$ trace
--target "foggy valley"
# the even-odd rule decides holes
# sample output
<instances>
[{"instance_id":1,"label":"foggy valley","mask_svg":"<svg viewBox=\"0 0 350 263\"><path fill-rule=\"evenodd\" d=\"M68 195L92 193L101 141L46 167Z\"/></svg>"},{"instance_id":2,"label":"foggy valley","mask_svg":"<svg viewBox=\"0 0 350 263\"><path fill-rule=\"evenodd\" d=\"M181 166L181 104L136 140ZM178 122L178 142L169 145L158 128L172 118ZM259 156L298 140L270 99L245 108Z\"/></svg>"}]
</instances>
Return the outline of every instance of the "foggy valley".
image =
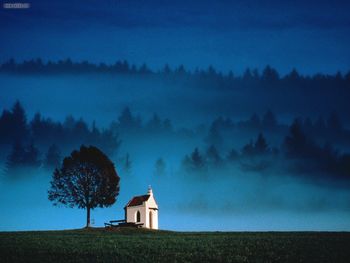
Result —
<instances>
[{"instance_id":1,"label":"foggy valley","mask_svg":"<svg viewBox=\"0 0 350 263\"><path fill-rule=\"evenodd\" d=\"M160 210L160 227L165 229L184 230L325 230L350 229L349 155L350 135L348 113L349 75L325 75L301 76L295 71L282 77L274 69L267 67L261 74L247 70L242 76L218 73L213 68L192 73L180 68L153 72L121 72L88 72L70 73L71 69L45 74L39 72L13 72L4 67L0 76L2 113L0 121L2 171L0 188L1 210L7 212L0 215L1 230L43 229L79 228L84 210L53 207L47 198L47 192L54 168L73 150L83 145L96 145L112 159L121 178L121 191L116 203L111 208L95 209L92 214L95 226L101 226L107 220L123 218L123 207L131 196L144 193L148 185L152 185Z\"/></svg>"}]
</instances>

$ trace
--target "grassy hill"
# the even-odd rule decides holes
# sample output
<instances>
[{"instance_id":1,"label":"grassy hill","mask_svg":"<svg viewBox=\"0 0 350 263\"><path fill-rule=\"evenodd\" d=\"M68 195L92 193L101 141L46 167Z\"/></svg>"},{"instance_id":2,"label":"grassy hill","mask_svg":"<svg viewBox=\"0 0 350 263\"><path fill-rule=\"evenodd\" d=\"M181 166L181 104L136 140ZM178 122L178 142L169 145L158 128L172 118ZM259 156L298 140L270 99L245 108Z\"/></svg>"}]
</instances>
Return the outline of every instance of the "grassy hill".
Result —
<instances>
[{"instance_id":1,"label":"grassy hill","mask_svg":"<svg viewBox=\"0 0 350 263\"><path fill-rule=\"evenodd\" d=\"M38 232L0 232L0 262L132 262L261 262L349 262L350 256L350 233L311 232L188 232L153 231L136 229L107 230L102 229L50 231Z\"/></svg>"}]
</instances>

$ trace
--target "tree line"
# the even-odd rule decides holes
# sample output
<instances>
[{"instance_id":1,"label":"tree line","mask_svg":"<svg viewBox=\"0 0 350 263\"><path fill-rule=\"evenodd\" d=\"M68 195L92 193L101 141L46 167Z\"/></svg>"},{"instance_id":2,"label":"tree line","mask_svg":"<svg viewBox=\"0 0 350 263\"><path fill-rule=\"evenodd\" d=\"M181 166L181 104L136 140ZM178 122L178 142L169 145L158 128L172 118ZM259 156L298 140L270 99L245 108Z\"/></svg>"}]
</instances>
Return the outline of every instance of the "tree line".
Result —
<instances>
[{"instance_id":1,"label":"tree line","mask_svg":"<svg viewBox=\"0 0 350 263\"><path fill-rule=\"evenodd\" d=\"M284 169L284 173L288 174L291 172L309 177L322 178L323 176L327 178L337 178L350 179L350 152L341 152L336 149L328 142L321 145L315 141L313 137L309 136L302 128L305 127L300 119L295 119L289 128L289 132L284 138L279 147L272 147L268 142L264 134L260 132L256 138L247 143L239 150L233 148L225 155L220 153L220 150L214 145L210 145L207 149L201 150L197 147L183 158L182 167L186 172L193 173L204 173L211 169L219 169L226 168L232 164L238 164L242 170L246 170L258 172L262 172L270 168L274 168Z\"/></svg>"},{"instance_id":2,"label":"tree line","mask_svg":"<svg viewBox=\"0 0 350 263\"><path fill-rule=\"evenodd\" d=\"M236 74L231 71L225 74L217 70L212 65L205 69L188 70L182 65L172 68L166 63L162 69L156 71L151 69L146 63L139 66L132 64L125 60L119 60L112 64L101 63L95 64L85 60L80 62L74 62L69 58L61 60L44 62L41 58L26 60L18 63L12 58L0 64L0 72L9 73L28 74L37 73L48 74L71 73L95 73L129 74L150 75L160 75L166 77L181 77L192 78L196 80L201 80L207 83L216 82L223 86L228 83L242 84L244 86L252 86L269 84L269 86L280 85L287 85L299 86L305 84L310 85L310 81L319 84L331 83L336 86L340 86L349 85L350 81L350 71L344 74L340 72L333 74L316 74L309 76L300 74L295 68L283 76L275 69L269 65L265 66L260 72L257 68L247 68L243 74Z\"/></svg>"},{"instance_id":3,"label":"tree line","mask_svg":"<svg viewBox=\"0 0 350 263\"><path fill-rule=\"evenodd\" d=\"M10 110L4 109L0 117L0 145L7 145L24 144L34 142L40 147L45 146L49 146L54 143L58 144L63 148L71 147L72 143L79 145L88 142L103 148L108 154L113 154L114 151L118 149L120 142L117 134L113 134L110 129L100 130L93 121L91 127L82 119L76 119L72 116L67 116L64 122L54 121L52 119L43 117L40 113L36 113L32 119L28 121L26 113L21 103L17 101Z\"/></svg>"},{"instance_id":4,"label":"tree line","mask_svg":"<svg viewBox=\"0 0 350 263\"><path fill-rule=\"evenodd\" d=\"M230 162L240 160L247 169L266 169L269 158L282 156L288 159L296 157L303 159L309 158L317 164L329 164L328 170L344 169L347 158L345 154L339 155L326 141L336 142L346 146L350 139L350 131L346 129L336 112L331 112L327 118L320 118L313 120L309 118L298 118L291 127L281 123L273 111L268 110L264 113L255 113L245 120L235 121L227 117L217 117L208 127L175 129L170 119L160 117L155 113L147 120L143 120L140 115L135 114L126 106L108 129L99 129L94 121L90 126L82 119L76 119L72 116L67 116L63 122L54 121L37 113L28 121L25 110L18 100L10 110L5 109L0 116L0 145L4 145L2 153L8 148L5 171L10 174L28 167L34 168L45 167L51 169L61 163L62 155L83 144L97 146L110 156L114 156L118 159L125 174L130 173L132 165L132 159L128 153L124 156L115 156L123 140L131 140L159 136L168 139L189 139L202 138L207 147L206 151L202 152L198 148L184 158L183 167L190 167L194 169L214 166L219 167ZM257 138L245 144L241 150L232 149L228 151L227 147L234 131L240 131L241 135L247 132L258 134ZM281 139L289 130L293 136L285 138L284 146L271 146L264 136L276 132ZM164 174L166 163L160 156L155 165L155 174ZM254 163L246 160L254 157ZM324 142L324 146L319 146L320 141ZM226 152L225 157L219 152Z\"/></svg>"},{"instance_id":5,"label":"tree line","mask_svg":"<svg viewBox=\"0 0 350 263\"><path fill-rule=\"evenodd\" d=\"M62 155L83 144L92 145L98 147L110 156L117 156L118 150L122 142L120 138L120 134L124 137L128 135L136 136L141 134L168 134L173 133L173 127L170 119L161 119L156 113L147 121L143 122L140 116L135 116L128 107L124 108L121 112L117 120L112 122L109 128L103 129L98 128L94 121L90 126L82 118L77 119L70 115L66 117L63 122L55 121L50 118L43 117L39 112L34 115L32 119L28 120L27 115L21 103L17 100L11 109L4 109L0 117L0 144L2 147L1 155L8 151L6 158L4 172L9 175L19 175L26 170L42 167L52 169L56 167L62 160ZM123 169L127 174L131 168L131 162L129 154L118 158L123 165Z\"/></svg>"}]
</instances>

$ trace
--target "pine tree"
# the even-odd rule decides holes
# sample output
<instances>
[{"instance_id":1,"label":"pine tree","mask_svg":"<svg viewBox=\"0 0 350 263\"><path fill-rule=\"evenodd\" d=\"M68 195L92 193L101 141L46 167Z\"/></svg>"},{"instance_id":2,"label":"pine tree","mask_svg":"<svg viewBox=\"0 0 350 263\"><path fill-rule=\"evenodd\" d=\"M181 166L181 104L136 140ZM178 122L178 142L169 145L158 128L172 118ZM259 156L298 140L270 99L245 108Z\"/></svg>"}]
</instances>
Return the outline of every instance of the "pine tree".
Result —
<instances>
[{"instance_id":1,"label":"pine tree","mask_svg":"<svg viewBox=\"0 0 350 263\"><path fill-rule=\"evenodd\" d=\"M25 149L21 143L22 142L17 141L17 142L13 144L12 149L10 153L7 157L6 166L6 173L9 175L11 175L17 172L18 170L24 166L25 153Z\"/></svg>"},{"instance_id":2,"label":"pine tree","mask_svg":"<svg viewBox=\"0 0 350 263\"><path fill-rule=\"evenodd\" d=\"M193 167L195 170L199 170L204 168L205 164L204 160L198 149L199 148L195 148L195 149L191 155L191 160Z\"/></svg>"},{"instance_id":3,"label":"pine tree","mask_svg":"<svg viewBox=\"0 0 350 263\"><path fill-rule=\"evenodd\" d=\"M218 151L214 145L211 145L208 149L206 155L208 162L209 163L215 166L222 164L222 159Z\"/></svg>"},{"instance_id":4,"label":"pine tree","mask_svg":"<svg viewBox=\"0 0 350 263\"><path fill-rule=\"evenodd\" d=\"M30 167L35 168L39 167L41 163L41 162L39 159L39 151L37 147L32 143L34 142L30 143L28 147L27 147L25 151L25 155L24 164Z\"/></svg>"},{"instance_id":5,"label":"pine tree","mask_svg":"<svg viewBox=\"0 0 350 263\"><path fill-rule=\"evenodd\" d=\"M218 125L214 122L213 123L210 128L209 131L208 135L205 140L210 145L214 145L219 148L220 148L223 142L223 139L220 133Z\"/></svg>"},{"instance_id":6,"label":"pine tree","mask_svg":"<svg viewBox=\"0 0 350 263\"><path fill-rule=\"evenodd\" d=\"M287 155L291 156L292 157L296 157L300 155L306 155L307 153L307 140L306 136L302 130L301 128L300 121L298 120L294 120L294 121L290 128L290 135L286 136L285 140L284 141L284 147L286 151Z\"/></svg>"},{"instance_id":7,"label":"pine tree","mask_svg":"<svg viewBox=\"0 0 350 263\"><path fill-rule=\"evenodd\" d=\"M46 154L44 163L46 168L50 169L59 167L59 166L61 162L61 154L59 148L54 144L50 146Z\"/></svg>"},{"instance_id":8,"label":"pine tree","mask_svg":"<svg viewBox=\"0 0 350 263\"><path fill-rule=\"evenodd\" d=\"M254 145L254 152L259 155L262 155L267 153L269 149L268 150L268 145L265 138L264 137L262 133L261 132L258 136L256 141Z\"/></svg>"},{"instance_id":9,"label":"pine tree","mask_svg":"<svg viewBox=\"0 0 350 263\"><path fill-rule=\"evenodd\" d=\"M254 155L255 153L254 145L252 141L249 142L249 143L244 146L243 145L242 151L242 155L245 156L250 157Z\"/></svg>"},{"instance_id":10,"label":"pine tree","mask_svg":"<svg viewBox=\"0 0 350 263\"><path fill-rule=\"evenodd\" d=\"M22 106L18 100L14 105L12 109L12 123L11 127L12 137L14 141L25 141L28 136L28 131L26 115L24 110Z\"/></svg>"}]
</instances>

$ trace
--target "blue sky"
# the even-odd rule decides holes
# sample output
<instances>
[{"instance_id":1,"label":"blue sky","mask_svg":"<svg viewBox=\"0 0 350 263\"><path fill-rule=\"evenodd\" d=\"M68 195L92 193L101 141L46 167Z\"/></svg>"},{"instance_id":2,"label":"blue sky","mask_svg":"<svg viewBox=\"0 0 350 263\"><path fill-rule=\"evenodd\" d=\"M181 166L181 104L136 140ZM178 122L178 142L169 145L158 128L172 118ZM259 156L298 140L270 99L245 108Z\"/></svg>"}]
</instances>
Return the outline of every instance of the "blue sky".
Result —
<instances>
[{"instance_id":1,"label":"blue sky","mask_svg":"<svg viewBox=\"0 0 350 263\"><path fill-rule=\"evenodd\" d=\"M346 72L350 71L350 1L335 1L325 0L313 1L241 0L237 1L217 0L162 1L158 0L27 0L31 8L20 10L4 9L2 3L14 0L0 0L0 63L14 57L17 61L40 57L46 61L70 58L76 61L85 60L110 63L123 59L138 65L146 63L155 70L162 68L167 62L172 67L184 64L188 69L205 68L211 65L224 72L231 69L239 74L249 67L264 68L268 63L284 74L296 67L303 74ZM216 197L228 202L206 214L197 203L212 185L205 183L193 191L192 184L179 183L177 188L173 185L154 182L143 174L151 176L157 151L148 159L140 153L159 144L151 142L143 148L136 147L135 174L143 178L125 179L119 201L112 208L93 211L97 226L102 226L105 220L123 217L122 207L133 194L143 194L148 184L152 183L161 208L160 224L162 229L183 230L350 230L349 191L330 188L287 179L268 180L258 177L230 182L216 182ZM67 114L72 114L77 118L83 117L90 123L96 119L98 126L108 127L110 121L115 120L123 107L130 106L135 113L147 118L156 111L164 118L171 118L175 123L196 125L228 110L223 103L218 103L219 95L214 91L202 91L200 95L204 103L200 104L195 100L182 101L182 98L195 98L196 91L182 85L168 85L120 76L33 76L2 75L1 80L0 109L10 108L17 98L22 101L30 120L37 110L55 120L63 121ZM0 230L51 229L74 228L81 227L85 217L84 211L54 208L47 198L48 179L39 174L37 180L15 185L0 184L0 212ZM229 104L236 119L241 118L241 114L250 114L257 110L263 112L274 105L264 105L264 99L255 94L251 96L234 91L235 98L243 104ZM319 93L322 102L319 108L310 110L307 100L300 99L300 112L294 113L278 111L279 105L276 101L277 115L289 114L294 118L295 114L328 112L328 105L337 102ZM175 172L180 161L172 161ZM168 196L177 196L176 202L172 203ZM12 199L11 193L19 193L16 199ZM217 222L217 214L223 215ZM48 221L47 214L54 219ZM169 148L182 148L178 145ZM267 196L265 187L269 186ZM263 207L258 212L256 207Z\"/></svg>"},{"instance_id":2,"label":"blue sky","mask_svg":"<svg viewBox=\"0 0 350 263\"><path fill-rule=\"evenodd\" d=\"M0 9L0 34L2 35L0 61L13 57L19 60L37 57L54 60L70 57L76 60L90 60L96 62L102 61L111 63L118 59L126 59L138 65L145 62L156 70L168 62L172 66L183 64L192 69L197 67L205 68L211 64L223 71L231 69L241 73L248 66L261 68L270 63L284 74L295 67L304 73L347 71L350 67L350 17L348 13L350 6L348 1L260 1L255 0L243 1L214 1L206 0L198 1L116 0L100 1L94 0L76 1L50 1L36 0L30 2L31 8L22 10Z\"/></svg>"}]
</instances>

